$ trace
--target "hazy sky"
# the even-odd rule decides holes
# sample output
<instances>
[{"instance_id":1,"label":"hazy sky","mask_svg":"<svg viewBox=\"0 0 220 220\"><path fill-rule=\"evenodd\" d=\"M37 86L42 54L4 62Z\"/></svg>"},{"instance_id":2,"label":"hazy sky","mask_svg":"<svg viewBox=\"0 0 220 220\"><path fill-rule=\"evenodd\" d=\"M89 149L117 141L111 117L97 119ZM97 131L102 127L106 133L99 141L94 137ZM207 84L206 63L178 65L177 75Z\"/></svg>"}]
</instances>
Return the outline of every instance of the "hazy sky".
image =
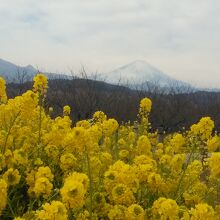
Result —
<instances>
[{"instance_id":1,"label":"hazy sky","mask_svg":"<svg viewBox=\"0 0 220 220\"><path fill-rule=\"evenodd\" d=\"M112 70L137 59L141 59L147 61L171 76L188 81L194 81L197 85L206 86L220 86L220 0L214 0L0 0L0 57L20 65L31 64L46 71L65 72L70 69L79 70L81 64L85 65L89 70L102 72Z\"/></svg>"}]
</instances>

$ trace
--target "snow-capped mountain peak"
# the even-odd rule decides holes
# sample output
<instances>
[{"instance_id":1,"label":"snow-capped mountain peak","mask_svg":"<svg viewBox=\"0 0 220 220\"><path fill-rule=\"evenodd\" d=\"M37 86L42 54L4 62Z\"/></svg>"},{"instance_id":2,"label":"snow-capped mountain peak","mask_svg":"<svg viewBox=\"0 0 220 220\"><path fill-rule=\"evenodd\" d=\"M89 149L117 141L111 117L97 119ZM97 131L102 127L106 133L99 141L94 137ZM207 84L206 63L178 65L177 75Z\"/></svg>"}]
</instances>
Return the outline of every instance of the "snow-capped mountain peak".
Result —
<instances>
[{"instance_id":1,"label":"snow-capped mountain peak","mask_svg":"<svg viewBox=\"0 0 220 220\"><path fill-rule=\"evenodd\" d=\"M167 86L174 83L181 82L175 79L174 79L161 71L150 64L144 61L140 60L135 60L137 61L132 62L106 74L105 73L108 82L115 83L119 83L119 82L123 84L127 83L132 84L142 84L148 82L156 84L162 86Z\"/></svg>"}]
</instances>

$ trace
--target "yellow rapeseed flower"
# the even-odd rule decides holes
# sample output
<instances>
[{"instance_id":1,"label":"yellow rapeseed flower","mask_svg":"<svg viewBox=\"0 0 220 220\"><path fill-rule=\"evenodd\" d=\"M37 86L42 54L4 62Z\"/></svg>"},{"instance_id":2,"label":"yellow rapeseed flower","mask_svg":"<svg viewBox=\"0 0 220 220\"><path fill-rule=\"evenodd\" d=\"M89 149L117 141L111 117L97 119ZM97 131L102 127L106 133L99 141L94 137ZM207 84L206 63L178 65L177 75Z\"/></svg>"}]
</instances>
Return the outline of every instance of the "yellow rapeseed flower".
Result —
<instances>
[{"instance_id":1,"label":"yellow rapeseed flower","mask_svg":"<svg viewBox=\"0 0 220 220\"><path fill-rule=\"evenodd\" d=\"M66 115L70 115L71 110L70 106L67 105L63 107L63 114Z\"/></svg>"},{"instance_id":2,"label":"yellow rapeseed flower","mask_svg":"<svg viewBox=\"0 0 220 220\"><path fill-rule=\"evenodd\" d=\"M5 208L7 204L7 191L8 187L7 183L4 179L0 179L0 200L1 198L0 207L0 217L2 213L2 212Z\"/></svg>"},{"instance_id":3,"label":"yellow rapeseed flower","mask_svg":"<svg viewBox=\"0 0 220 220\"><path fill-rule=\"evenodd\" d=\"M80 208L84 205L85 201L85 194L87 190L87 188L88 178L83 174L73 173L72 175L66 178L63 186L60 191L62 198L63 202L65 203L68 208L76 209Z\"/></svg>"},{"instance_id":4,"label":"yellow rapeseed flower","mask_svg":"<svg viewBox=\"0 0 220 220\"><path fill-rule=\"evenodd\" d=\"M48 87L48 83L47 79L42 73L38 73L34 78L33 80L34 80L33 90L36 92L38 92L42 95L46 93Z\"/></svg>"},{"instance_id":5,"label":"yellow rapeseed flower","mask_svg":"<svg viewBox=\"0 0 220 220\"><path fill-rule=\"evenodd\" d=\"M151 110L152 105L152 101L148 98L143 98L140 103L140 113L143 113L141 112L145 113L149 113Z\"/></svg>"},{"instance_id":6,"label":"yellow rapeseed flower","mask_svg":"<svg viewBox=\"0 0 220 220\"><path fill-rule=\"evenodd\" d=\"M12 186L13 185L17 185L20 181L21 176L20 175L18 170L17 169L13 170L13 168L8 169L5 173L4 172L3 178L7 183L7 184Z\"/></svg>"},{"instance_id":7,"label":"yellow rapeseed flower","mask_svg":"<svg viewBox=\"0 0 220 220\"><path fill-rule=\"evenodd\" d=\"M111 197L115 204L122 205L131 205L133 202L134 204L135 198L132 191L125 185L123 184L119 184L117 185L113 188Z\"/></svg>"},{"instance_id":8,"label":"yellow rapeseed flower","mask_svg":"<svg viewBox=\"0 0 220 220\"><path fill-rule=\"evenodd\" d=\"M37 211L37 219L40 220L66 220L68 219L67 212L65 205L62 202L58 201L52 201L51 204L49 203L44 204L43 206L43 210L39 211Z\"/></svg>"},{"instance_id":9,"label":"yellow rapeseed flower","mask_svg":"<svg viewBox=\"0 0 220 220\"><path fill-rule=\"evenodd\" d=\"M37 197L42 196L45 198L49 197L49 195L50 195L52 191L53 185L49 180L49 179L45 177L41 177L36 179L35 184L33 190L35 193Z\"/></svg>"},{"instance_id":10,"label":"yellow rapeseed flower","mask_svg":"<svg viewBox=\"0 0 220 220\"><path fill-rule=\"evenodd\" d=\"M140 205L136 204L132 204L132 205L128 207L126 214L127 219L132 220L145 220L145 214L144 210Z\"/></svg>"},{"instance_id":11,"label":"yellow rapeseed flower","mask_svg":"<svg viewBox=\"0 0 220 220\"><path fill-rule=\"evenodd\" d=\"M153 203L152 210L153 215L155 219L164 219L174 220L178 219L179 213L179 207L176 202L175 200L163 198L161 197Z\"/></svg>"},{"instance_id":12,"label":"yellow rapeseed flower","mask_svg":"<svg viewBox=\"0 0 220 220\"><path fill-rule=\"evenodd\" d=\"M100 111L96 111L93 115L93 120L94 118L95 122L101 123L105 121L106 119L107 121L107 117L104 112Z\"/></svg>"},{"instance_id":13,"label":"yellow rapeseed flower","mask_svg":"<svg viewBox=\"0 0 220 220\"><path fill-rule=\"evenodd\" d=\"M211 171L211 175L214 177L220 177L220 171L219 167L220 163L220 152L214 152L216 153L212 153L211 157L208 159L209 165Z\"/></svg>"},{"instance_id":14,"label":"yellow rapeseed flower","mask_svg":"<svg viewBox=\"0 0 220 220\"><path fill-rule=\"evenodd\" d=\"M76 165L76 161L77 161L76 157L72 154L71 153L67 153L63 155L60 158L60 166L63 171L67 171L73 169Z\"/></svg>"},{"instance_id":15,"label":"yellow rapeseed flower","mask_svg":"<svg viewBox=\"0 0 220 220\"><path fill-rule=\"evenodd\" d=\"M111 220L121 220L126 219L126 215L125 217L126 211L126 207L121 205L115 205L115 206L111 208L108 214L108 218Z\"/></svg>"},{"instance_id":16,"label":"yellow rapeseed flower","mask_svg":"<svg viewBox=\"0 0 220 220\"><path fill-rule=\"evenodd\" d=\"M219 136L216 135L207 141L207 145L209 152L215 152L220 146L220 140Z\"/></svg>"},{"instance_id":17,"label":"yellow rapeseed flower","mask_svg":"<svg viewBox=\"0 0 220 220\"><path fill-rule=\"evenodd\" d=\"M7 99L6 90L6 85L4 84L6 84L4 79L1 77L0 78L0 105L2 103L6 103Z\"/></svg>"},{"instance_id":18,"label":"yellow rapeseed flower","mask_svg":"<svg viewBox=\"0 0 220 220\"><path fill-rule=\"evenodd\" d=\"M203 203L201 203L197 205L191 210L191 220L213 220L217 219L215 217L215 213L213 208L207 204Z\"/></svg>"},{"instance_id":19,"label":"yellow rapeseed flower","mask_svg":"<svg viewBox=\"0 0 220 220\"><path fill-rule=\"evenodd\" d=\"M45 167L39 167L36 173L36 179L44 177L48 178L48 180L53 181L54 176L51 171L51 169L47 166Z\"/></svg>"}]
</instances>

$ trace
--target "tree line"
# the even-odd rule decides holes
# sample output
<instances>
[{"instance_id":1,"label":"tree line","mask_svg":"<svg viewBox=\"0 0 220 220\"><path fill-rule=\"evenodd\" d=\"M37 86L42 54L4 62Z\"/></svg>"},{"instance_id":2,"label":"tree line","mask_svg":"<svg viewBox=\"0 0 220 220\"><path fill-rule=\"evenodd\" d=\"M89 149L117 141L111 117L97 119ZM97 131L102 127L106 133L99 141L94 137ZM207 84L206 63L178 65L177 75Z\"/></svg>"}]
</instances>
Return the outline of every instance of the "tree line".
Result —
<instances>
[{"instance_id":1,"label":"tree line","mask_svg":"<svg viewBox=\"0 0 220 220\"><path fill-rule=\"evenodd\" d=\"M120 85L120 81L117 85L112 85L99 80L97 76L89 77L85 74L78 77L49 79L49 87L46 102L47 107L53 106L52 118L62 114L63 105L68 105L72 108L71 115L74 124L78 120L91 118L95 111L100 110L106 113L109 118L114 118L121 122L133 121L137 119L139 101L144 97L150 97L153 103L150 119L153 128L168 132L179 131L189 128L192 124L197 122L201 117L210 116L215 122L217 131L220 131L220 92L215 92L197 91L192 88L179 85L170 85L169 87L163 88L156 84L147 83L137 88L133 87L130 89L124 85ZM19 76L20 81L16 83L9 83L7 86L8 97L11 98L21 94L27 90L32 88L32 82L23 80L24 77Z\"/></svg>"}]
</instances>

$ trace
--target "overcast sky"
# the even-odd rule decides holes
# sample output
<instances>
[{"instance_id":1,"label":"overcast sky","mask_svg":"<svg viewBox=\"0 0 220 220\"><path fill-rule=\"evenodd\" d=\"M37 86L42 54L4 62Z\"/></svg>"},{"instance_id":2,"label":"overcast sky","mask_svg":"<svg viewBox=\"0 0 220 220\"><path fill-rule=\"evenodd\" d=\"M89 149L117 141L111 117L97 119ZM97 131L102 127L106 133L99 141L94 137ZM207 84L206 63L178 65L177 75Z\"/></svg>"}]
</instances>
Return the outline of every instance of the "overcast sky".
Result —
<instances>
[{"instance_id":1,"label":"overcast sky","mask_svg":"<svg viewBox=\"0 0 220 220\"><path fill-rule=\"evenodd\" d=\"M81 65L92 71L107 72L137 59L145 60L169 75L182 80L191 81L200 86L220 86L220 0L214 0L0 0L0 58L22 65L30 64L45 71L65 72L71 69L78 71Z\"/></svg>"}]
</instances>

